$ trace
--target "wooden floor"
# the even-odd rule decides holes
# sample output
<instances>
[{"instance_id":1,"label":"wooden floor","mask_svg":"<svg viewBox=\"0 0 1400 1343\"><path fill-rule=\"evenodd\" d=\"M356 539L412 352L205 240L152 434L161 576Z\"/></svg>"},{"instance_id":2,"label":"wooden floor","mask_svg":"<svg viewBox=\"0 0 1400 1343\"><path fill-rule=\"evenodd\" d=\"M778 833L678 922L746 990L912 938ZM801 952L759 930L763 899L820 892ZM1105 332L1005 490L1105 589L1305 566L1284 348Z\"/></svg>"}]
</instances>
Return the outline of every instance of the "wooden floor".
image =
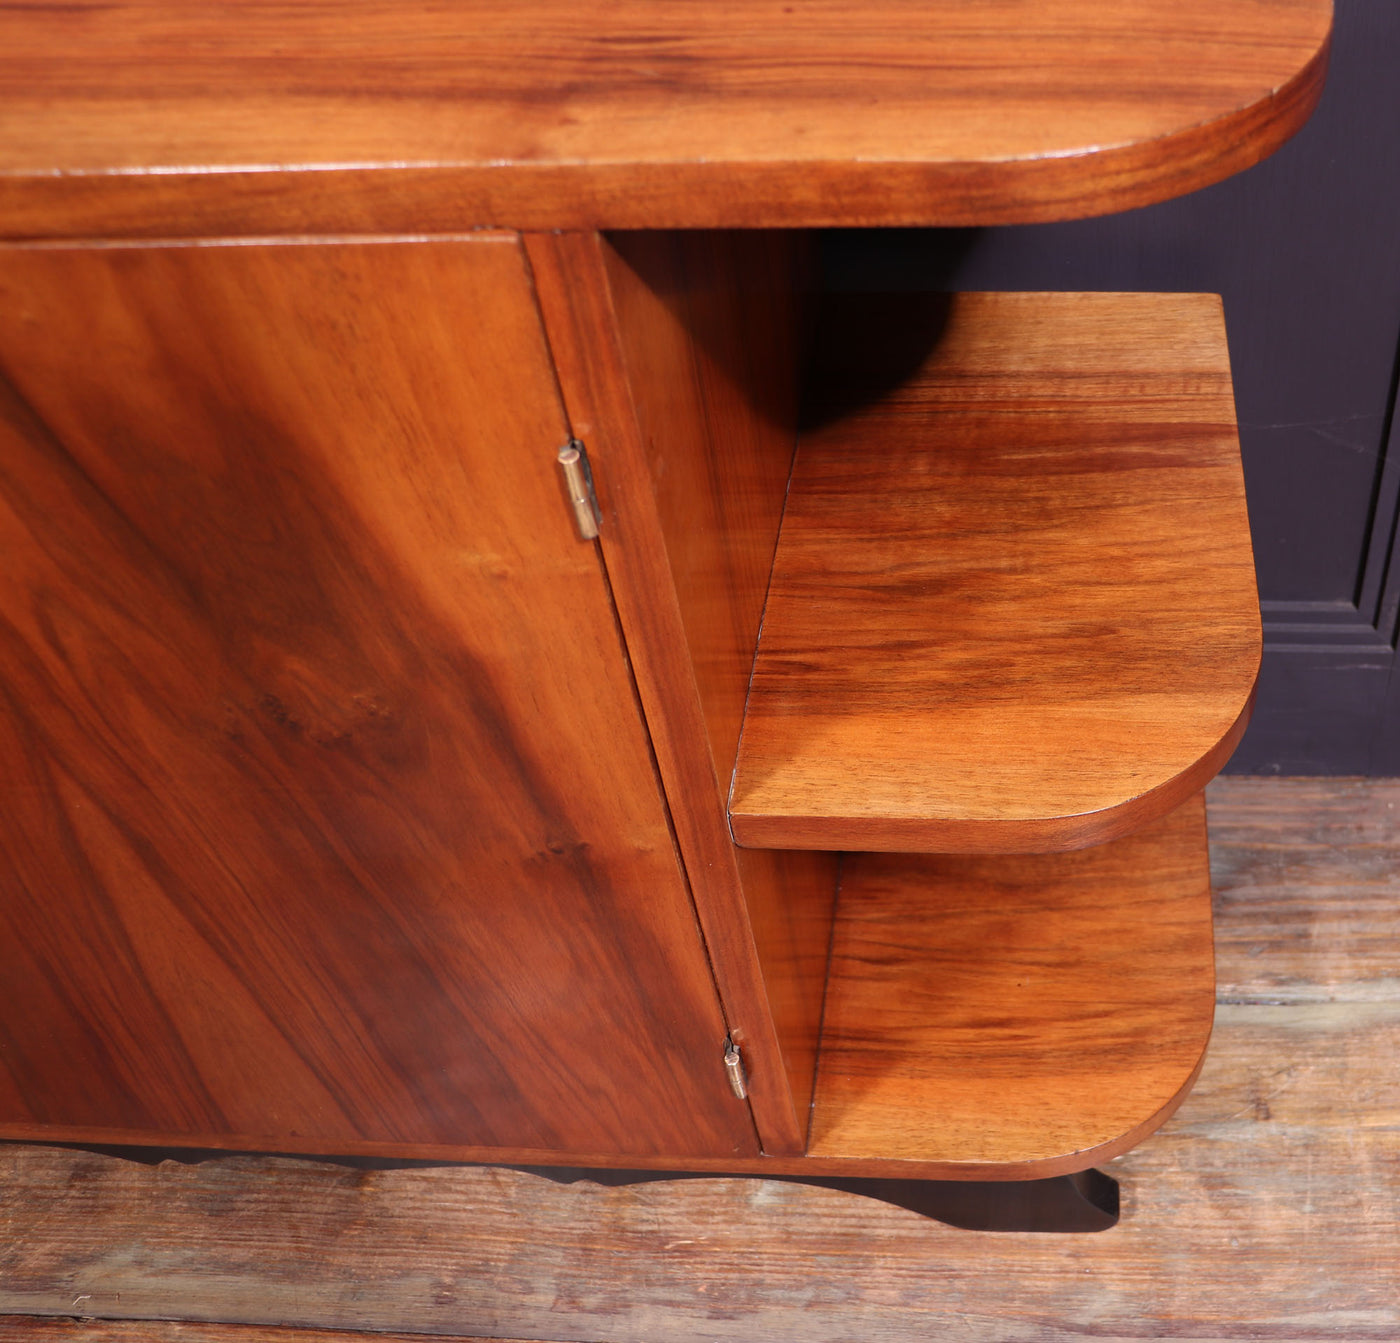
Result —
<instances>
[{"instance_id":1,"label":"wooden floor","mask_svg":"<svg viewBox=\"0 0 1400 1343\"><path fill-rule=\"evenodd\" d=\"M1124 1214L1116 1229L1086 1237L964 1233L852 1195L761 1181L695 1181L609 1189L494 1169L359 1171L314 1162L240 1158L153 1167L51 1148L0 1147L0 1339L132 1343L347 1343L347 1333L632 1343L883 1343L919 1339L1044 1343L1054 1340L1400 1340L1400 782L1226 779L1209 791L1218 918L1219 1006L1212 1050L1197 1089L1164 1131L1109 1167L1123 1184Z\"/></svg>"}]
</instances>

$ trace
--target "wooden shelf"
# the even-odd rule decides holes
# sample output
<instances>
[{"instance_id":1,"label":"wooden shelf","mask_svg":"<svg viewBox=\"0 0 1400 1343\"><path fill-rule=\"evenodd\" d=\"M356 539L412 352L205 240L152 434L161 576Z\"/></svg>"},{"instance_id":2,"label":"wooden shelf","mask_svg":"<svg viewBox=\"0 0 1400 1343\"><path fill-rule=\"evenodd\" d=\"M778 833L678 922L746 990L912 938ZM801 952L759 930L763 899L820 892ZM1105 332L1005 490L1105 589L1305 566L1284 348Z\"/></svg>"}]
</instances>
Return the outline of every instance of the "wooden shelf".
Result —
<instances>
[{"instance_id":1,"label":"wooden shelf","mask_svg":"<svg viewBox=\"0 0 1400 1343\"><path fill-rule=\"evenodd\" d=\"M1111 212L1182 194L1254 165L1301 127L1321 93L1331 26L1331 0L1033 0L991 5L970 0L809 0L805 3L530 0L404 5L387 0L193 5L180 0L118 0L98 6L23 5L0 10L0 179L0 228L8 237L178 236L291 232L441 232L492 225L534 229L776 227L1024 222Z\"/></svg>"},{"instance_id":2,"label":"wooden shelf","mask_svg":"<svg viewBox=\"0 0 1400 1343\"><path fill-rule=\"evenodd\" d=\"M1170 811L1220 769L1244 729L1259 664L1261 637L1223 320L1214 295L974 294L857 303L835 315L836 346L817 374L827 421L802 436L779 540L729 805L737 842L768 848L956 852L1048 852L1104 842ZM915 350L891 349L911 331L923 337ZM913 374L895 383L887 372L902 365Z\"/></svg>"},{"instance_id":3,"label":"wooden shelf","mask_svg":"<svg viewBox=\"0 0 1400 1343\"><path fill-rule=\"evenodd\" d=\"M1068 854L969 857L851 854L844 862L809 1147L810 1157L859 1161L892 1156L920 1165L924 1177L1031 1178L1085 1168L1132 1146L1167 1118L1193 1082L1210 1036L1214 1000L1211 913L1203 799L1199 796L1134 835L1091 850Z\"/></svg>"}]
</instances>

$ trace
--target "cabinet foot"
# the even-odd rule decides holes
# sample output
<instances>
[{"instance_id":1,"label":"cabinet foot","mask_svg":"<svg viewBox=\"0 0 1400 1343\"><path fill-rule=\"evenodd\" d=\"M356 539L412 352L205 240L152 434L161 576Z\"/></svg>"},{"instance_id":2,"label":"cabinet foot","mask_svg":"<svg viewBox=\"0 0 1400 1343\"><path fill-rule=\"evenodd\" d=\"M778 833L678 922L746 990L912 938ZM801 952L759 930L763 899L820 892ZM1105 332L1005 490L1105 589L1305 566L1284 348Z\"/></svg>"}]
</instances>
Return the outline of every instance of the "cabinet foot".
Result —
<instances>
[{"instance_id":1,"label":"cabinet foot","mask_svg":"<svg viewBox=\"0 0 1400 1343\"><path fill-rule=\"evenodd\" d=\"M757 1178L788 1182L858 1194L897 1206L961 1229L1009 1232L1095 1232L1115 1226L1119 1216L1119 1187L1117 1181L1095 1169L1057 1177L1023 1181L951 1181L782 1175L722 1175L711 1173L521 1166L512 1168L565 1184L586 1180L603 1186L620 1186L654 1181L711 1178Z\"/></svg>"}]
</instances>

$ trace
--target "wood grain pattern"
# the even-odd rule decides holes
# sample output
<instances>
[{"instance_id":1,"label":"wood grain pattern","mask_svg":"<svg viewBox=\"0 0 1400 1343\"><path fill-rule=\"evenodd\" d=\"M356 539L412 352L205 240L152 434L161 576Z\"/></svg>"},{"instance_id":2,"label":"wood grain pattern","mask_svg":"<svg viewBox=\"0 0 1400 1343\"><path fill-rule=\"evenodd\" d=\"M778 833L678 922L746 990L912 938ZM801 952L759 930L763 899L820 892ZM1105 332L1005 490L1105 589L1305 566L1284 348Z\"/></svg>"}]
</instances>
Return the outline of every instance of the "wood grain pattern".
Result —
<instances>
[{"instance_id":1,"label":"wood grain pattern","mask_svg":"<svg viewBox=\"0 0 1400 1343\"><path fill-rule=\"evenodd\" d=\"M621 233L610 236L604 251L617 328L669 563L718 774L727 780L736 754L752 665L797 441L799 283L805 271L801 240L791 235L764 233Z\"/></svg>"},{"instance_id":2,"label":"wood grain pattern","mask_svg":"<svg viewBox=\"0 0 1400 1343\"><path fill-rule=\"evenodd\" d=\"M811 1101L814 1090L821 1022L836 902L839 857L827 853L786 850L736 850L734 854L774 1026L780 1042L789 1089L805 1132L809 1130Z\"/></svg>"},{"instance_id":3,"label":"wood grain pattern","mask_svg":"<svg viewBox=\"0 0 1400 1343\"><path fill-rule=\"evenodd\" d=\"M368 1341L362 1331L156 1320L120 1321L75 1317L0 1316L0 1343L440 1343L447 1338L462 1339L463 1335L376 1332ZM479 1343L527 1343L523 1340L492 1338ZM77 1297L74 1308L80 1311L85 1303Z\"/></svg>"},{"instance_id":4,"label":"wood grain pattern","mask_svg":"<svg viewBox=\"0 0 1400 1343\"><path fill-rule=\"evenodd\" d=\"M1084 1168L1127 1149L1166 1120L1194 1080L1210 1034L1214 989L1204 805L1199 798L1131 837L1075 854L980 857L848 855L844 863L824 1021L809 1154L814 1157L890 1157L948 1164L975 1178L1034 1178Z\"/></svg>"},{"instance_id":5,"label":"wood grain pattern","mask_svg":"<svg viewBox=\"0 0 1400 1343\"><path fill-rule=\"evenodd\" d=\"M1393 1289L1397 1143L1393 1126L1362 1123L1373 1101L1394 1103L1384 1051L1398 1043L1394 1027L1335 1023L1331 1029L1254 1037L1242 1022L1225 1025L1202 1082L1219 1077L1206 1109L1192 1099L1165 1131L1111 1168L1124 1185L1124 1218L1111 1233L1075 1238L963 1233L849 1194L762 1181L681 1181L610 1190L586 1184L562 1187L526 1174L485 1168L352 1173L313 1163L235 1159L156 1174L112 1159L35 1150L6 1168L8 1188L30 1203L9 1225L25 1235L1 1249L0 1310L67 1314L81 1292L101 1314L228 1317L360 1330L416 1329L449 1336L512 1335L609 1343L745 1343L752 1340L900 1340L935 1333L960 1343L1167 1339L1387 1343L1400 1329ZM1263 1051L1287 1046L1306 1113L1273 1120L1252 1103L1280 1066ZM1327 1087L1369 1066L1380 1090L1339 1107ZM296 1215L298 1201L320 1216Z\"/></svg>"},{"instance_id":6,"label":"wood grain pattern","mask_svg":"<svg viewBox=\"0 0 1400 1343\"><path fill-rule=\"evenodd\" d=\"M717 800L722 794L682 612L668 560L665 535L652 485L646 438L639 421L609 275L607 244L597 234L528 234L525 241L571 430L589 447L602 517L600 542L676 834L732 1038L741 1046L750 1080L749 1099L764 1152L796 1155L805 1149L806 1119L793 1095L723 808Z\"/></svg>"},{"instance_id":7,"label":"wood grain pattern","mask_svg":"<svg viewBox=\"0 0 1400 1343\"><path fill-rule=\"evenodd\" d=\"M8 249L1 253L0 656L0 962L0 1133L256 1147L415 1151L509 1144L567 1151L754 1153L749 1113L729 1095L719 1064L725 1029L677 859L595 546L576 540L553 457L567 433L519 239L486 234L434 243Z\"/></svg>"},{"instance_id":8,"label":"wood grain pattern","mask_svg":"<svg viewBox=\"0 0 1400 1343\"><path fill-rule=\"evenodd\" d=\"M296 5L125 0L100 6L9 6L1 19L0 227L12 236L159 235L211 232L439 230L491 224L530 228L788 226L1024 222L1119 210L1190 191L1256 163L1302 125L1320 93L1331 21L1330 0L1112 0L1007 0L884 0L856 7L834 0L698 3L625 0L600 9L565 0L406 6L381 0Z\"/></svg>"},{"instance_id":9,"label":"wood grain pattern","mask_svg":"<svg viewBox=\"0 0 1400 1343\"><path fill-rule=\"evenodd\" d=\"M603 254L637 425L645 445L651 486L719 789L710 800L682 795L671 798L673 809L725 807L796 443L801 287L811 263L799 238L776 233L614 234ZM836 888L836 858L828 853L737 851L739 877L791 1093L800 1116L810 1107Z\"/></svg>"},{"instance_id":10,"label":"wood grain pattern","mask_svg":"<svg viewBox=\"0 0 1400 1343\"><path fill-rule=\"evenodd\" d=\"M840 342L823 383L825 421L803 435L778 551L730 803L734 835L742 845L951 852L1052 851L1105 841L1170 810L1213 776L1243 733L1259 663L1261 636L1223 326L1217 298L1191 295L985 294L852 303L835 311Z\"/></svg>"},{"instance_id":11,"label":"wood grain pattern","mask_svg":"<svg viewBox=\"0 0 1400 1343\"><path fill-rule=\"evenodd\" d=\"M366 1172L265 1157L150 1169L104 1157L41 1149L5 1152L0 1200L0 1311L71 1313L73 1295L91 1293L94 1313L303 1323L307 1326L538 1337L610 1343L891 1340L937 1335L960 1343L1167 1339L1385 1342L1400 1332L1392 1269L1400 1221L1400 1087L1393 1065L1400 1024L1393 1007L1388 1020L1334 1008L1326 1021L1312 1008L1268 1025L1263 1006L1222 1017L1200 1082L1160 1133L1108 1167L1124 1188L1124 1217L1111 1233L1076 1238L962 1233L849 1194L757 1180L682 1181L611 1189L490 1168Z\"/></svg>"},{"instance_id":12,"label":"wood grain pattern","mask_svg":"<svg viewBox=\"0 0 1400 1343\"><path fill-rule=\"evenodd\" d=\"M1216 938L1222 969L1218 996L1228 1003L1388 1002L1400 995L1400 779L1259 779L1231 777L1218 779L1209 792L1213 886L1216 893ZM1288 818L1287 834L1280 838L1280 816Z\"/></svg>"},{"instance_id":13,"label":"wood grain pattern","mask_svg":"<svg viewBox=\"0 0 1400 1343\"><path fill-rule=\"evenodd\" d=\"M95 1311L193 1319L277 1320L314 1327L637 1343L900 1341L934 1336L958 1343L1138 1343L1146 1337L1209 1343L1379 1343L1400 1336L1393 1268L1400 1227L1400 1015L1373 972L1391 924L1371 925L1378 903L1335 902L1338 892L1382 889L1377 849L1395 837L1383 819L1400 783L1227 778L1210 786L1212 838L1233 888L1219 900L1220 985L1272 985L1274 1000L1227 1004L1194 1092L1157 1135L1108 1167L1123 1184L1124 1218L1110 1234L1075 1238L961 1234L890 1207L826 1190L751 1181L695 1181L616 1188L564 1185L497 1168L355 1171L321 1163L245 1158L153 1168L64 1150L0 1147L0 1310L70 1314L75 1295L92 1293ZM97 1343L226 1343L208 1326L98 1326L53 1319L45 1327ZM1375 945L1349 982L1346 948ZM1390 896L1400 896L1400 865L1389 870ZM1358 817L1358 831L1346 835L1344 812Z\"/></svg>"}]
</instances>

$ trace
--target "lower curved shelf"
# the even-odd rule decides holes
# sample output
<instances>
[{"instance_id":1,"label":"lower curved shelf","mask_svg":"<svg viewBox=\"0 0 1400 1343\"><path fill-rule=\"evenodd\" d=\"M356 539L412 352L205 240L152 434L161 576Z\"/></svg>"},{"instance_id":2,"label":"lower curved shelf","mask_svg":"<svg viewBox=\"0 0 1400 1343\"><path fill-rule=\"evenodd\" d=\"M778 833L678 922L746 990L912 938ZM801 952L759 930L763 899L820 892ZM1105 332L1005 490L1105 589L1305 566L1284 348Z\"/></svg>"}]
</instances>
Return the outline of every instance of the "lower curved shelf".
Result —
<instances>
[{"instance_id":1,"label":"lower curved shelf","mask_svg":"<svg viewBox=\"0 0 1400 1343\"><path fill-rule=\"evenodd\" d=\"M1194 1082L1210 1035L1214 1004L1213 946L1204 800L1199 796L1135 834L1093 849L1061 854L1001 856L851 855L845 859L836 919L808 1153L812 1165L893 1159L917 1168L922 1178L1029 1179L1081 1170L1136 1145L1171 1114Z\"/></svg>"}]
</instances>

